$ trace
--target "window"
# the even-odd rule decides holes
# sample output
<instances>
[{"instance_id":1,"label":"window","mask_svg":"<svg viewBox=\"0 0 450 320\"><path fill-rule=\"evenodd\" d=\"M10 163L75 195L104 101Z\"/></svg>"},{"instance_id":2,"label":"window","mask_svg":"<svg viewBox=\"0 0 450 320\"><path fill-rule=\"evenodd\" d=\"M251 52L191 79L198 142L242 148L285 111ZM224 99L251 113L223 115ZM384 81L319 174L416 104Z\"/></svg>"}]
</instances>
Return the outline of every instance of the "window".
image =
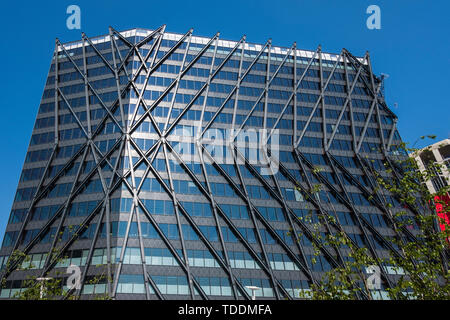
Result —
<instances>
[{"instance_id":1,"label":"window","mask_svg":"<svg viewBox=\"0 0 450 320\"><path fill-rule=\"evenodd\" d=\"M141 275L130 275L122 274L119 279L117 290L118 293L134 293L141 294L145 293L144 277Z\"/></svg>"}]
</instances>

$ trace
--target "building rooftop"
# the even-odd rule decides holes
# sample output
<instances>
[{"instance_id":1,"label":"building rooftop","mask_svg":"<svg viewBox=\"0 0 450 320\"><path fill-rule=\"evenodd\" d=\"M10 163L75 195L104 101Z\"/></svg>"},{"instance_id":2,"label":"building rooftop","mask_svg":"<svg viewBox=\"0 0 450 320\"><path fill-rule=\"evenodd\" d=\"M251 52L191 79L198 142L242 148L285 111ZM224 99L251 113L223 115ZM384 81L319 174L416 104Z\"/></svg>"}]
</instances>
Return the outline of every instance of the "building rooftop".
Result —
<instances>
[{"instance_id":1,"label":"building rooftop","mask_svg":"<svg viewBox=\"0 0 450 320\"><path fill-rule=\"evenodd\" d=\"M127 37L138 36L145 37L155 30L139 28L135 28L118 32L127 39ZM177 41L181 39L184 34L169 32L164 32L163 39ZM239 41L219 39L218 44L219 47L234 48ZM271 53L274 54L285 55L289 52L290 48L277 46L271 46ZM248 50L258 52L264 47L264 44L258 44L246 42L245 45L245 50ZM202 44L207 44L211 37L197 36L192 35L191 43ZM315 52L310 50L296 49L296 55L299 57L312 58ZM110 41L110 37L108 33L107 35L96 36L89 39L95 44ZM64 43L66 50L78 48L82 46L82 40L78 40L76 41L68 42ZM334 62L338 60L340 54L337 54L322 52L322 59L332 61ZM362 64L367 64L367 61L361 57L356 57Z\"/></svg>"}]
</instances>

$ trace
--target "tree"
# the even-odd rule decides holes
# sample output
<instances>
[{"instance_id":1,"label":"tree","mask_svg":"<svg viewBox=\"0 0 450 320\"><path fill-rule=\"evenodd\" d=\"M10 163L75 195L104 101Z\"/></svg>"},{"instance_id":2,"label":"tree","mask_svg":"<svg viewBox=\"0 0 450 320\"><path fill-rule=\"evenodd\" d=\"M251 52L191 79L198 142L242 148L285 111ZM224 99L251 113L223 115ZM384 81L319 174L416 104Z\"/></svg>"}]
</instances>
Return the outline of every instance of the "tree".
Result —
<instances>
[{"instance_id":1,"label":"tree","mask_svg":"<svg viewBox=\"0 0 450 320\"><path fill-rule=\"evenodd\" d=\"M63 283L63 279L64 273L58 270L53 270L53 271L45 275L45 277L29 276L24 280L22 282L22 289L14 294L10 299L27 300L57 300L61 299L76 300L80 297L73 294L74 292L70 290L69 284ZM11 255L7 262L6 269L8 270L13 263L20 260L21 262L17 270L32 270L36 267L33 263L30 256L17 249ZM95 285L100 283L107 278L104 273L100 273L85 283ZM108 294L100 294L92 293L89 298L97 300L109 300L110 298ZM55 262L56 264L60 263L64 266L64 262L67 257L59 257ZM2 288L6 287L6 279L3 279ZM52 256L57 256L57 250L54 251ZM102 267L101 264L95 267Z\"/></svg>"},{"instance_id":2,"label":"tree","mask_svg":"<svg viewBox=\"0 0 450 320\"><path fill-rule=\"evenodd\" d=\"M370 280L380 274L372 275L368 272L389 266L394 270L399 271L400 276L390 277L393 284L386 290L390 299L450 299L450 289L448 263L450 227L442 217L450 214L449 201L443 201L450 191L449 187L442 187L435 195L429 192L424 182L433 178L442 170L442 165L430 163L423 172L419 171L413 157L400 157L396 160L384 163L386 173L382 174L371 168L372 173L376 178L376 185L370 200L376 196L383 199L388 210L396 236L389 239L392 246L400 252L400 256L389 250L389 256L376 260L367 249L357 247L341 228L334 229L334 233L324 235L319 231L324 223L333 223L340 226L337 215L328 214L320 217L319 222L312 224L314 236L326 246L335 248L335 252L343 252L345 256L341 266L324 273L323 277L307 291L301 292L300 297L319 300L336 299L356 299L361 298L374 299L374 289ZM404 209L397 210L387 199L386 195L394 196ZM418 149L409 148L404 143L398 147L413 153ZM320 255L320 248L313 243L315 259ZM317 193L321 188L320 184L313 187L312 194ZM436 205L440 206L440 217L436 213ZM306 219L311 223L311 216ZM405 228L411 232L404 232Z\"/></svg>"}]
</instances>

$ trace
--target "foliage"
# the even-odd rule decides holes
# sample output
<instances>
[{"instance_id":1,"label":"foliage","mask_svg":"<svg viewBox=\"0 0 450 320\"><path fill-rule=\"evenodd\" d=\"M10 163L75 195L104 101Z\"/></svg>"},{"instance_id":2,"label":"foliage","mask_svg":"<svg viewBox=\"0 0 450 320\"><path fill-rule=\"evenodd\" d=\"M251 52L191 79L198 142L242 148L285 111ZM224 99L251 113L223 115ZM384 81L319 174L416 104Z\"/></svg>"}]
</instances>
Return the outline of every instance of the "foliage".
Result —
<instances>
[{"instance_id":1,"label":"foliage","mask_svg":"<svg viewBox=\"0 0 450 320\"><path fill-rule=\"evenodd\" d=\"M70 284L62 283L64 274L65 273L55 270L50 273L45 275L44 277L32 276L28 275L26 279L22 281L22 289L11 296L11 299L26 300L57 300L61 299L74 300L78 300L79 296L75 294L75 290L68 290ZM35 267L31 261L31 257L19 250L13 252L8 260L6 267L7 271L15 262L21 262L16 270L28 270L32 271ZM100 283L107 278L104 273L100 273L85 283L95 285ZM100 300L109 300L110 298L108 294L97 294L93 293L90 297L91 299ZM60 263L64 264L64 260L68 257L59 257L54 263ZM6 279L4 278L1 284L2 289L6 286ZM54 250L54 254L51 256L57 256L57 250ZM100 264L95 267L102 267Z\"/></svg>"},{"instance_id":2,"label":"foliage","mask_svg":"<svg viewBox=\"0 0 450 320\"><path fill-rule=\"evenodd\" d=\"M375 177L375 186L369 200L381 199L387 209L385 213L395 232L395 236L387 239L398 254L389 249L389 255L382 257L374 257L367 248L358 248L345 233L337 220L337 215L324 214L317 223L312 224L314 236L326 247L334 247L336 257L342 265L324 273L321 279L311 286L310 292L301 292L300 297L318 300L338 299L343 300L365 298L374 299L373 289L370 285L368 268L376 266L385 270L388 265L394 270L400 271L398 276L388 275L391 285L383 278L384 287L390 299L417 299L421 300L440 299L450 299L450 273L448 269L450 226L440 231L439 224L445 225L445 221L436 215L436 204L442 204L442 213L449 214L449 202L438 200L450 193L449 187L444 187L435 194L429 192L424 182L433 178L443 169L441 164L429 163L423 172L419 170L413 157L400 157L385 163L385 175L371 168L372 173ZM403 209L394 208L385 195L391 195L402 205ZM399 147L413 154L419 150L410 148L403 144ZM315 258L320 255L320 248L313 242ZM321 185L315 185L311 190L313 194L319 192ZM331 231L324 236L324 229ZM311 223L311 216L307 217Z\"/></svg>"}]
</instances>

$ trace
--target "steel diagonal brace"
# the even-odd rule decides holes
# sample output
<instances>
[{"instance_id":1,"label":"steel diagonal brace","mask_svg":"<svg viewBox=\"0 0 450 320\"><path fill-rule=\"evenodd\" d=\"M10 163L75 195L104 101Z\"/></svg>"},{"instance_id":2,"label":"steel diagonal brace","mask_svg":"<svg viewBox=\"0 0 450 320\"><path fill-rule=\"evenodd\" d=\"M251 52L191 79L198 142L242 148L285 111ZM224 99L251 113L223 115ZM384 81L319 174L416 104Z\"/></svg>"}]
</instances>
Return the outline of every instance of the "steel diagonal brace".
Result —
<instances>
[{"instance_id":1,"label":"steel diagonal brace","mask_svg":"<svg viewBox=\"0 0 450 320\"><path fill-rule=\"evenodd\" d=\"M340 175L338 173L331 159L327 158L328 161L333 171L337 178L340 187L344 194L345 198L351 206L352 211L357 219L358 224L363 234L366 241L369 246L369 249L376 261L380 268L381 272L383 276L387 282L389 287L392 288L393 284L391 280L388 276L382 264L378 254L368 236L367 231L364 227L360 220L361 214L356 210L355 206L351 203L350 198L345 188ZM376 230L371 224L366 221L365 224L370 226L370 230ZM380 236L377 230L376 236ZM385 238L380 237L383 239Z\"/></svg>"},{"instance_id":2,"label":"steel diagonal brace","mask_svg":"<svg viewBox=\"0 0 450 320\"><path fill-rule=\"evenodd\" d=\"M196 145L198 152L202 170L203 176L206 183L206 190L208 193L208 198L214 217L216 225L217 232L219 236L221 246L223 251L227 269L230 279L232 287L234 298L238 299L236 288L236 282L234 278L232 273L232 269L227 248L225 243L221 226L219 218L216 207L218 206L213 196L211 186L208 177L208 173L204 162L203 155L201 151L201 146L198 142ZM180 160L182 159L177 158L178 154L176 154L175 157L179 163L185 163Z\"/></svg>"},{"instance_id":3,"label":"steel diagonal brace","mask_svg":"<svg viewBox=\"0 0 450 320\"><path fill-rule=\"evenodd\" d=\"M140 158L145 160L147 163L148 168L149 168L168 194L174 201L187 221L189 222L191 226L197 233L213 255L220 263L222 268L226 269L226 264L221 257L215 250L208 240L203 235L198 227L192 219L176 197L176 195L171 192L171 187L167 186L162 178L157 171L145 157ZM137 152L143 154L138 148L139 147L132 142L133 146ZM167 145L171 150L173 154L175 152L168 143ZM243 290L242 294L243 294L249 298L247 293Z\"/></svg>"},{"instance_id":4,"label":"steel diagonal brace","mask_svg":"<svg viewBox=\"0 0 450 320\"><path fill-rule=\"evenodd\" d=\"M385 207L380 200L379 196L375 191L375 194L372 193L363 185L338 161L336 159L332 154L328 153L328 155L334 162L341 171L367 196L369 201L370 201L382 211L387 215L388 219L393 227L394 227L392 218L388 211ZM410 237L413 239L416 239L414 235L406 228L402 227L401 229ZM375 190L375 187L372 188ZM357 158L359 157L357 154Z\"/></svg>"},{"instance_id":5,"label":"steel diagonal brace","mask_svg":"<svg viewBox=\"0 0 450 320\"><path fill-rule=\"evenodd\" d=\"M136 122L133 126L130 131L133 132L142 122L148 114L150 114L173 88L177 84L174 80L166 89L152 104ZM190 69L207 50L213 41L210 41L193 59L184 70L180 78L186 74ZM155 64L153 70L157 69L161 63L161 61L169 56L183 43L185 38L189 34L186 34L177 44L168 51L164 57Z\"/></svg>"},{"instance_id":6,"label":"steel diagonal brace","mask_svg":"<svg viewBox=\"0 0 450 320\"><path fill-rule=\"evenodd\" d=\"M205 133L209 128L212 124L217 116L218 116L225 106L226 104L231 98L237 90L240 85L242 81L250 71L254 65L255 64L256 64L259 59L264 52L264 51L269 45L269 40L263 47L260 51L242 76L241 81L236 84L229 93L217 111L205 127L200 136L201 137L203 137ZM245 45L246 36L243 36L239 43L235 46L234 51L238 48L239 44ZM259 100L263 97L261 96L260 96Z\"/></svg>"},{"instance_id":7,"label":"steel diagonal brace","mask_svg":"<svg viewBox=\"0 0 450 320\"><path fill-rule=\"evenodd\" d=\"M345 111L347 107L351 102L351 96L353 92L360 74L362 69L362 66L360 66L354 79L350 89L349 90L347 94L346 100L340 113L336 123L335 127L329 140L328 144L326 144L325 151L328 151L330 148L335 136L337 132Z\"/></svg>"},{"instance_id":8,"label":"steel diagonal brace","mask_svg":"<svg viewBox=\"0 0 450 320\"><path fill-rule=\"evenodd\" d=\"M65 207L63 204L55 213L53 217L47 221L34 238L30 240L30 241L25 247L22 251L23 253L27 254L31 249L44 235L48 230L52 224L56 221L63 212ZM95 166L92 170L79 185L72 194L72 198L68 198L66 202L70 202L75 196L77 196L80 191L84 186L92 177L96 172L98 166ZM11 265L12 266L5 271L3 277L5 277L11 273L21 262L24 258L20 258ZM122 141L118 140L114 146L111 149L105 156L105 158L112 154ZM99 163L99 164L103 163L103 158ZM115 173L120 176L119 172ZM44 192L45 194L48 190Z\"/></svg>"},{"instance_id":9,"label":"steel diagonal brace","mask_svg":"<svg viewBox=\"0 0 450 320\"><path fill-rule=\"evenodd\" d=\"M289 98L285 104L280 114L275 122L273 127L269 135L268 134L266 144L274 132L276 127L277 127L279 122L284 114L290 103L293 99L296 101L297 94L302 82L306 76L307 73L310 67L314 61L316 57L316 56L320 54L320 46L315 52L309 61L307 66L304 71L299 80L294 82L294 89ZM294 116L294 128L296 128L297 124L296 125L297 121L296 116ZM296 77L296 65L294 66L295 72L295 79ZM296 110L297 106L296 102L294 105L294 109ZM293 140L295 140L296 136L294 133ZM296 57L296 52L295 55Z\"/></svg>"},{"instance_id":10,"label":"steel diagonal brace","mask_svg":"<svg viewBox=\"0 0 450 320\"><path fill-rule=\"evenodd\" d=\"M349 60L352 65L355 69L357 69L356 65L363 65L364 69L368 75L370 72L367 66L363 64L357 59L347 50L345 50L347 55L350 59ZM381 104L385 111L396 120L397 117L387 106L384 101L381 101ZM365 79L361 78L367 90L373 94L371 95L375 95L374 91L372 89ZM376 78L380 85L381 85L381 81L374 75L372 75Z\"/></svg>"},{"instance_id":11,"label":"steel diagonal brace","mask_svg":"<svg viewBox=\"0 0 450 320\"><path fill-rule=\"evenodd\" d=\"M339 61L343 58L344 50L342 50L325 84L321 89L321 92L318 99L315 104L309 117L297 141L294 146L296 148L298 147L310 123L321 101L324 100L325 94L325 92L333 76L336 69L339 64ZM323 117L326 115L322 115ZM295 136L294 139L296 138Z\"/></svg>"},{"instance_id":12,"label":"steel diagonal brace","mask_svg":"<svg viewBox=\"0 0 450 320\"><path fill-rule=\"evenodd\" d=\"M180 113L170 126L166 131L166 136L170 134L170 133L173 129L178 123L184 115L191 107L194 103L203 93L209 86L211 82L222 69L238 48L243 39L241 39L224 59L214 72L213 74L209 75L207 82L198 91L191 100ZM212 42L207 45L211 46Z\"/></svg>"},{"instance_id":13,"label":"steel diagonal brace","mask_svg":"<svg viewBox=\"0 0 450 320\"><path fill-rule=\"evenodd\" d=\"M344 203L353 213L357 215L358 219L366 225L370 232L371 232L381 239L383 243L387 246L392 250L394 254L401 258L402 256L398 251L394 249L390 243L384 239L381 235L364 217L359 215L356 210L348 199L340 194L328 181L327 179L320 174L320 172L316 172L315 175L321 181L340 199L340 201ZM298 153L300 157L302 157L303 162L307 164L312 170L315 167L300 153Z\"/></svg>"},{"instance_id":14,"label":"steel diagonal brace","mask_svg":"<svg viewBox=\"0 0 450 320\"><path fill-rule=\"evenodd\" d=\"M93 86L89 81L86 76L79 68L77 65L70 56L63 45L59 42L60 45L67 57L72 63L77 72L81 75L83 79L88 86L91 91L96 97L98 100L100 104L106 111L109 115L112 120L113 120L123 133L124 132L122 127L113 114L110 109L105 104Z\"/></svg>"},{"instance_id":15,"label":"steel diagonal brace","mask_svg":"<svg viewBox=\"0 0 450 320\"><path fill-rule=\"evenodd\" d=\"M270 271L265 263L261 259L257 253L254 250L248 243L238 230L234 224L227 216L220 206L216 204L216 208L220 214L223 219L232 230L233 232L239 239L267 274L270 276ZM182 161L180 157L172 147L168 145L171 150L172 154L177 158L177 160L194 182L202 193L211 201L211 196L200 181L198 179L192 172L186 164ZM275 278L275 281L283 292L283 293L287 294L285 290ZM225 262L222 262L225 270L226 267ZM218 256L221 262L222 257ZM188 218L186 217L187 221L192 218ZM207 157L210 157L209 153Z\"/></svg>"},{"instance_id":16,"label":"steel diagonal brace","mask_svg":"<svg viewBox=\"0 0 450 320\"><path fill-rule=\"evenodd\" d=\"M253 208L259 219L268 230L271 231L271 235L277 239L281 244L284 248L304 271L309 274L308 270L298 258L292 252L284 243L279 236L273 229L271 225L266 220L262 215L254 204L250 202L250 203ZM245 201L245 196L238 186L236 184L232 178L216 163L214 159L209 153L203 145L203 149L205 153L211 160L216 168L221 174L230 184L238 195ZM312 241L317 242L307 226L302 223L301 221L297 221L304 231ZM271 188L266 186L266 188L276 201L277 200L282 206L282 202L280 198ZM333 261L338 265L334 258L320 243L316 243L319 247L323 249L325 254ZM294 213L289 209L291 216L296 217ZM247 163L246 158L242 156L243 160ZM252 167L249 168L255 174Z\"/></svg>"},{"instance_id":17,"label":"steel diagonal brace","mask_svg":"<svg viewBox=\"0 0 450 320\"><path fill-rule=\"evenodd\" d=\"M292 175L287 168L285 168L280 162L279 167L283 174L298 188L307 196L309 201L321 212L322 216L326 219L326 215L330 214L326 211L310 192L303 187ZM359 246L347 233L337 219L338 223L331 221L331 225L335 228L341 232L343 232L347 239L351 242L353 246L359 248ZM312 189L312 185L307 175L306 174L306 170L299 156L294 152L294 157L296 161L300 168L305 174L308 186ZM340 263L334 266L344 266L344 260L340 251L336 246L335 249L339 258ZM358 291L357 295L366 299L368 299L366 293L362 291ZM327 231L332 234L330 229Z\"/></svg>"}]
</instances>

